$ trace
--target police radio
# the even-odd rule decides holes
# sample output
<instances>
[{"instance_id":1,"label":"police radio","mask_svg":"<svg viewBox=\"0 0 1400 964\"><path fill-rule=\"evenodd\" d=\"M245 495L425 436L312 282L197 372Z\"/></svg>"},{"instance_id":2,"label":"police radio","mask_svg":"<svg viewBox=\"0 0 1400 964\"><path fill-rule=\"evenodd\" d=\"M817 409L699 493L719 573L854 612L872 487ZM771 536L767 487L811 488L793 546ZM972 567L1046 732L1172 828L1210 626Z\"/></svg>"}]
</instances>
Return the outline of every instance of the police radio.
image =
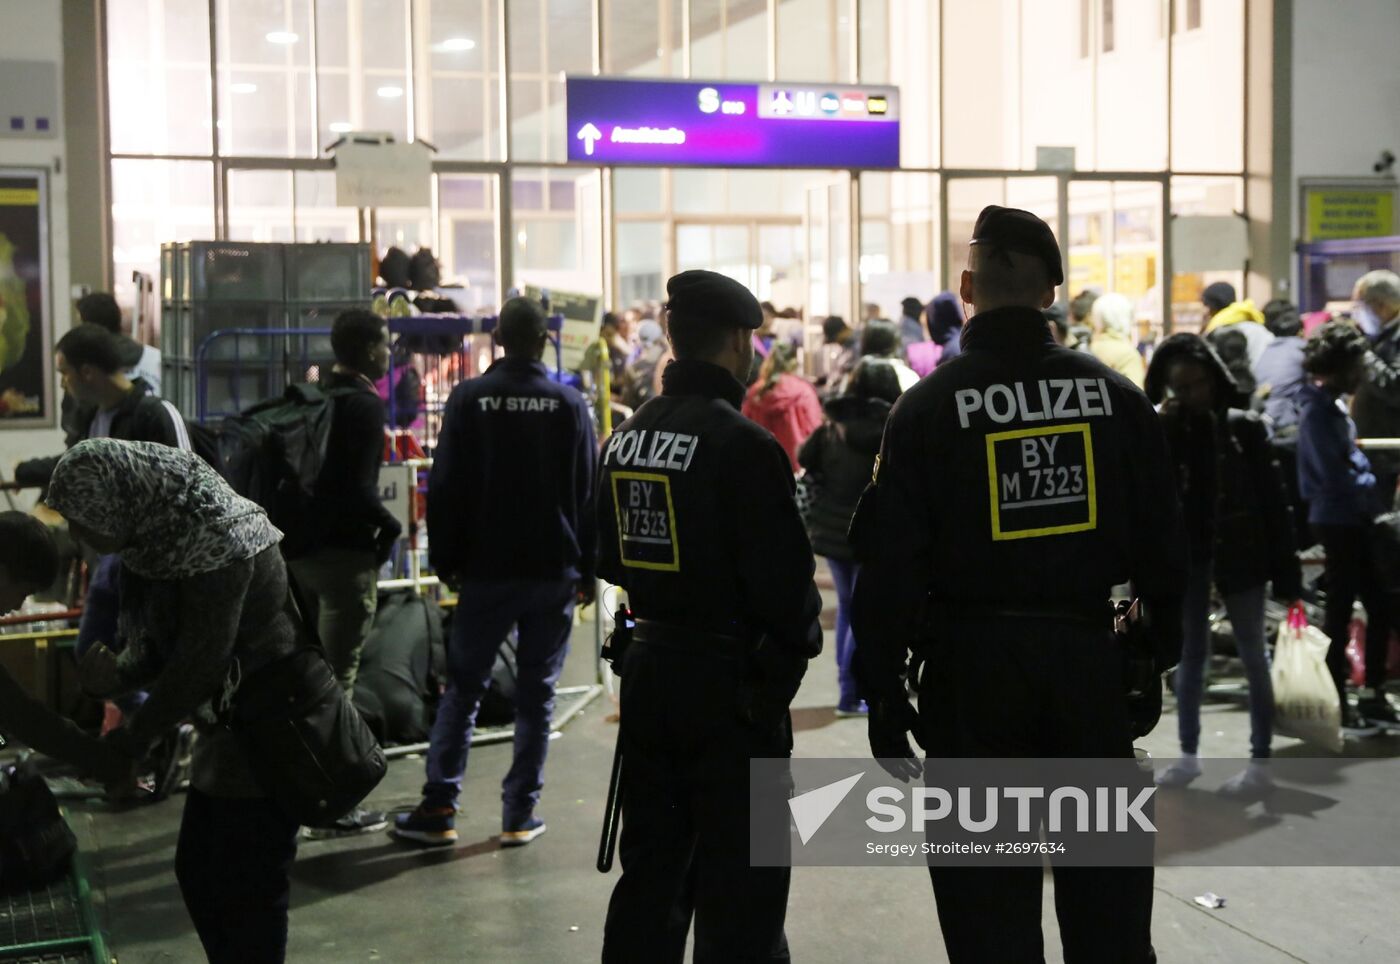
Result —
<instances>
[{"instance_id":1,"label":"police radio","mask_svg":"<svg viewBox=\"0 0 1400 964\"><path fill-rule=\"evenodd\" d=\"M614 629L602 646L600 653L601 658L607 661L615 674L621 675L621 669L626 652L631 645L636 622L632 611L626 606L621 606L616 613Z\"/></svg>"}]
</instances>

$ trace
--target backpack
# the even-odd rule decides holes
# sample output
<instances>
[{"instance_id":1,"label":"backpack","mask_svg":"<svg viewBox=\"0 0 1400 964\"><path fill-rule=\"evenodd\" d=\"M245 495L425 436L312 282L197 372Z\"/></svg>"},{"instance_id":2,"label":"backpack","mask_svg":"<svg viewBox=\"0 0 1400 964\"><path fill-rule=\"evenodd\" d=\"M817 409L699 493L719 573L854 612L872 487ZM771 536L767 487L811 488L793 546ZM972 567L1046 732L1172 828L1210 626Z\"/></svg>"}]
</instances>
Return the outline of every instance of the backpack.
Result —
<instances>
[{"instance_id":1,"label":"backpack","mask_svg":"<svg viewBox=\"0 0 1400 964\"><path fill-rule=\"evenodd\" d=\"M77 847L75 836L61 815L55 798L45 782L28 763L0 768L0 892L7 893L47 886L62 877L68 870Z\"/></svg>"},{"instance_id":2,"label":"backpack","mask_svg":"<svg viewBox=\"0 0 1400 964\"><path fill-rule=\"evenodd\" d=\"M284 533L283 551L298 551L298 532L305 520L324 461L333 417L332 399L358 390L350 387L327 390L313 384L291 384L282 397L263 401L237 416L226 418L217 436L226 478L235 491L265 509L271 522Z\"/></svg>"}]
</instances>

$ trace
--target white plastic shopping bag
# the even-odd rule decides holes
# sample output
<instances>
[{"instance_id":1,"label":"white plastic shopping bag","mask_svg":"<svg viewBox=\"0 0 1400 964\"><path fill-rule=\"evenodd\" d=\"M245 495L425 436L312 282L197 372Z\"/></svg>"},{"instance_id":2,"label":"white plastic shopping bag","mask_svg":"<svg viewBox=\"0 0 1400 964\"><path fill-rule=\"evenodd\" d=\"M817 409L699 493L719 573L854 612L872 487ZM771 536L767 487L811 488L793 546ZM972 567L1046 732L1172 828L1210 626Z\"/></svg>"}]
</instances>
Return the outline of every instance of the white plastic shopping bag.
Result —
<instances>
[{"instance_id":1,"label":"white plastic shopping bag","mask_svg":"<svg viewBox=\"0 0 1400 964\"><path fill-rule=\"evenodd\" d=\"M1290 610L1288 619L1279 627L1272 667L1272 685L1275 705L1274 730L1335 752L1342 750L1341 713L1337 690L1325 661L1331 640L1319 629L1309 625L1302 607L1296 605Z\"/></svg>"}]
</instances>

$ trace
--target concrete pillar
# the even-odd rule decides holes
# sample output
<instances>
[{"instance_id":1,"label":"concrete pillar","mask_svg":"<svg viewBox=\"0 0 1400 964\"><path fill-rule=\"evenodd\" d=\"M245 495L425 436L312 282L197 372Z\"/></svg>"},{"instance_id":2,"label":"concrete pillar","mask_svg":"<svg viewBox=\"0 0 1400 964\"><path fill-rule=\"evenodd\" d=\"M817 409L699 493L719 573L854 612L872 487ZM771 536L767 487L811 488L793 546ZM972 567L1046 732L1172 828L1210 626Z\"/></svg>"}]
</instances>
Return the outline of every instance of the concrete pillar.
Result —
<instances>
[{"instance_id":1,"label":"concrete pillar","mask_svg":"<svg viewBox=\"0 0 1400 964\"><path fill-rule=\"evenodd\" d=\"M1292 94L1292 42L1293 0L1246 0L1245 156L1246 176L1246 203L1249 216L1250 259L1244 294L1261 306L1275 297L1294 297L1289 287L1292 256Z\"/></svg>"}]
</instances>

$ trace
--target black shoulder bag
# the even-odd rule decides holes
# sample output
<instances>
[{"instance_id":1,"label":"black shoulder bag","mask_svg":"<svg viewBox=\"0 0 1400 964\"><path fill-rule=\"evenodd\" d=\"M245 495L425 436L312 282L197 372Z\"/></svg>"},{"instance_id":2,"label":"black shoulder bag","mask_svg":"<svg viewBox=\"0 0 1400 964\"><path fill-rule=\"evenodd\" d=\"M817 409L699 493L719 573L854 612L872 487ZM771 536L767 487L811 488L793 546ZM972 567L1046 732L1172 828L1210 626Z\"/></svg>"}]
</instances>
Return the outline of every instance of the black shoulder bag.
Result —
<instances>
[{"instance_id":1,"label":"black shoulder bag","mask_svg":"<svg viewBox=\"0 0 1400 964\"><path fill-rule=\"evenodd\" d=\"M263 790L292 818L308 826L327 826L355 809L381 781L387 770L387 761L376 738L340 685L323 654L314 626L302 618L293 587L288 600L288 610L313 644L263 666L237 682L226 713L227 722L248 751L254 776Z\"/></svg>"},{"instance_id":2,"label":"black shoulder bag","mask_svg":"<svg viewBox=\"0 0 1400 964\"><path fill-rule=\"evenodd\" d=\"M66 874L77 848L76 838L61 814L55 798L44 781L29 763L0 768L0 894L47 886Z\"/></svg>"}]
</instances>

